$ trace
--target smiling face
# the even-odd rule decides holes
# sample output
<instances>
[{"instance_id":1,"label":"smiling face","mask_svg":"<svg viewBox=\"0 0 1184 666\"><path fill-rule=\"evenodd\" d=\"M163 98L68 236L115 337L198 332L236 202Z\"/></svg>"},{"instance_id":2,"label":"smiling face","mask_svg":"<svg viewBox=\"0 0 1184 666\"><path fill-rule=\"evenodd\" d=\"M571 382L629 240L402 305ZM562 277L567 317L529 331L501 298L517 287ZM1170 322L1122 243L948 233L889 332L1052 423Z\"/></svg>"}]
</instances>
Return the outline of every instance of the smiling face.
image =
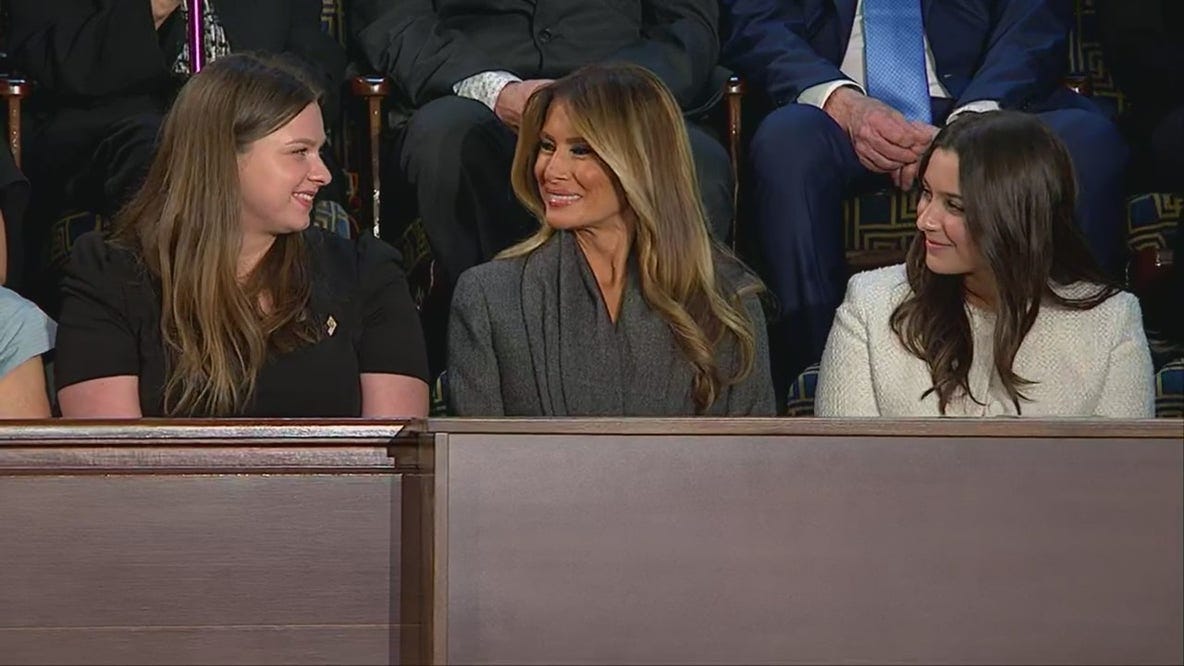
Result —
<instances>
[{"instance_id":1,"label":"smiling face","mask_svg":"<svg viewBox=\"0 0 1184 666\"><path fill-rule=\"evenodd\" d=\"M319 189L330 182L331 176L318 152L325 142L322 117L318 104L313 103L306 107L289 122L275 131L253 142L238 157L239 175L242 203L242 225L245 233L275 235L300 231L309 226L314 197Z\"/></svg>"},{"instance_id":2,"label":"smiling face","mask_svg":"<svg viewBox=\"0 0 1184 666\"><path fill-rule=\"evenodd\" d=\"M552 228L569 230L625 226L624 212L626 207L613 177L605 165L582 137L576 135L571 125L566 105L558 100L550 105L540 133L539 144L534 167L534 173L544 208L546 223Z\"/></svg>"},{"instance_id":3,"label":"smiling face","mask_svg":"<svg viewBox=\"0 0 1184 666\"><path fill-rule=\"evenodd\" d=\"M917 206L917 227L925 236L926 266L935 273L947 275L965 275L972 278L979 279L987 274L987 269L967 226L959 182L959 159L956 153L943 149L935 149L931 156L926 170L921 179L921 191Z\"/></svg>"}]
</instances>

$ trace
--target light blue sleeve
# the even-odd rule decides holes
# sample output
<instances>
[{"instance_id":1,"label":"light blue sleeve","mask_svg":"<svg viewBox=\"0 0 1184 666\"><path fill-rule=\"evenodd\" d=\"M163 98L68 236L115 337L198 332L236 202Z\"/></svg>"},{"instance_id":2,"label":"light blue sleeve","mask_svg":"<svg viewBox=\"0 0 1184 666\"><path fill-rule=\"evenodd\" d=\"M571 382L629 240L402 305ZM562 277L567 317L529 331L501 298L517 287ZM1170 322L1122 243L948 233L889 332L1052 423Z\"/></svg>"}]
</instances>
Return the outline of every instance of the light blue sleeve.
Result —
<instances>
[{"instance_id":1,"label":"light blue sleeve","mask_svg":"<svg viewBox=\"0 0 1184 666\"><path fill-rule=\"evenodd\" d=\"M56 334L56 323L40 310L37 306L10 290L0 287L0 377L4 376L28 360L53 348Z\"/></svg>"}]
</instances>

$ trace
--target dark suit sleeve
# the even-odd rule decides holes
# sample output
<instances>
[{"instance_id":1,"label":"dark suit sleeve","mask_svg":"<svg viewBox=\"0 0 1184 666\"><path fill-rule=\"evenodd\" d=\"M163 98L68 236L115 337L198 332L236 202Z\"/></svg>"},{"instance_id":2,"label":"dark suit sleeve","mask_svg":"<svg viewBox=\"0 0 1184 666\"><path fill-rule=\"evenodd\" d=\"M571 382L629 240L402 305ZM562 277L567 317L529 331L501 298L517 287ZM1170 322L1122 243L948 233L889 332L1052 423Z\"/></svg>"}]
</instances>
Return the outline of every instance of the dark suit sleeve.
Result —
<instances>
[{"instance_id":1,"label":"dark suit sleeve","mask_svg":"<svg viewBox=\"0 0 1184 666\"><path fill-rule=\"evenodd\" d=\"M501 392L499 362L494 349L489 307L480 277L471 270L461 275L454 292L448 329L448 399L450 411L457 416L504 416L505 412Z\"/></svg>"},{"instance_id":2,"label":"dark suit sleeve","mask_svg":"<svg viewBox=\"0 0 1184 666\"><path fill-rule=\"evenodd\" d=\"M817 53L804 36L807 32L807 21L803 11L804 3L781 0L724 0L727 23L732 27L726 40L724 62L766 93L778 106L794 102L805 89L818 84L841 79L849 80L840 70L838 66Z\"/></svg>"},{"instance_id":3,"label":"dark suit sleeve","mask_svg":"<svg viewBox=\"0 0 1184 666\"><path fill-rule=\"evenodd\" d=\"M655 73L671 89L682 108L689 108L701 97L719 57L719 38L718 34L719 14L716 0L649 0L643 3L643 24L642 39L616 52L608 59L630 62L644 67Z\"/></svg>"},{"instance_id":4,"label":"dark suit sleeve","mask_svg":"<svg viewBox=\"0 0 1184 666\"><path fill-rule=\"evenodd\" d=\"M346 59L344 50L336 40L322 29L321 16L322 0L286 0L290 3L291 21L285 47L287 51L296 55L312 70L323 90L326 120L331 124L335 123L340 105L340 96L345 75Z\"/></svg>"},{"instance_id":5,"label":"dark suit sleeve","mask_svg":"<svg viewBox=\"0 0 1184 666\"><path fill-rule=\"evenodd\" d=\"M997 4L994 25L980 66L957 101L957 106L980 100L998 101L1003 108L1023 108L1029 103L1044 98L1060 84L1067 70L1068 52L1068 17L1073 14L1068 0L1010 0Z\"/></svg>"},{"instance_id":6,"label":"dark suit sleeve","mask_svg":"<svg viewBox=\"0 0 1184 666\"><path fill-rule=\"evenodd\" d=\"M467 77L484 71L502 69L495 60L474 46L460 32L443 29L430 0L356 0L351 7L352 28L371 65L378 71L390 77L397 88L415 106L421 106L432 99L453 94L452 86Z\"/></svg>"},{"instance_id":7,"label":"dark suit sleeve","mask_svg":"<svg viewBox=\"0 0 1184 666\"><path fill-rule=\"evenodd\" d=\"M154 25L149 0L10 0L11 48L15 62L21 71L36 81L39 87L67 97L97 97L151 86L167 72Z\"/></svg>"}]
</instances>

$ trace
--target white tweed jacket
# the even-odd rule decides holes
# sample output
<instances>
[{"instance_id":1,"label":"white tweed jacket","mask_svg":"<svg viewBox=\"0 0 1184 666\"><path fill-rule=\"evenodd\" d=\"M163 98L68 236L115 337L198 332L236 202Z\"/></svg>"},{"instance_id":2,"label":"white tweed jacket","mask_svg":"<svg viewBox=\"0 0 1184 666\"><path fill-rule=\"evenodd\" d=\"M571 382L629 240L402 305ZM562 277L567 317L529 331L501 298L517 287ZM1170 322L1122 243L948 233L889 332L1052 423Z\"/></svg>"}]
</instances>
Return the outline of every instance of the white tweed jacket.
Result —
<instances>
[{"instance_id":1,"label":"white tweed jacket","mask_svg":"<svg viewBox=\"0 0 1184 666\"><path fill-rule=\"evenodd\" d=\"M1110 417L1141 418L1154 416L1153 369L1137 298L1123 291L1091 310L1071 310L1046 303L1019 349L1013 367L1019 376L1037 383L1021 390L1030 400L1020 402L1023 417ZM907 351L888 324L893 311L910 293L903 264L854 275L849 282L844 302L837 311L820 366L815 407L815 415L838 417L871 416L917 417L940 416L936 394L923 395L933 384L927 364ZM1016 415L1016 409L1001 386L994 368L992 339L994 314L968 305L975 349L968 379L974 401L963 396L947 405L948 416L975 416ZM1066 296L1085 287L1066 287Z\"/></svg>"}]
</instances>

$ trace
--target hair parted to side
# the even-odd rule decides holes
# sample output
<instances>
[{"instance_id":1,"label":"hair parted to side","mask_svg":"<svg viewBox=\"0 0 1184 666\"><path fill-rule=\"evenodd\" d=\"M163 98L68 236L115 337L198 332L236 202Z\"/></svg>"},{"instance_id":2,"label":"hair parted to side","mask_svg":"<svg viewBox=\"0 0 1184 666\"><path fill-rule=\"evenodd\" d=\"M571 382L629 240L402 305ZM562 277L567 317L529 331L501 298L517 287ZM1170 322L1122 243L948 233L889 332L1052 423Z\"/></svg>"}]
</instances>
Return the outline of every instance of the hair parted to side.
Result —
<instances>
[{"instance_id":1,"label":"hair parted to side","mask_svg":"<svg viewBox=\"0 0 1184 666\"><path fill-rule=\"evenodd\" d=\"M1119 291L1095 262L1074 222L1076 179L1070 156L1058 138L1032 115L1011 111L996 111L966 114L940 131L921 161L918 172L923 178L934 150L948 150L959 159L959 183L966 227L992 276L996 292L993 350L995 371L1018 413L1022 413L1023 388L1033 383L1012 370L1016 354L1044 304L1078 310L1092 309ZM926 393L937 392L941 414L956 396L979 402L970 390L968 377L974 350L972 332L966 308L963 275L939 275L927 269L924 233L918 232L906 256L906 271L912 294L892 312L891 326L905 348L928 363L934 384ZM1065 296L1054 288L1077 284L1092 285L1083 296Z\"/></svg>"},{"instance_id":2,"label":"hair parted to side","mask_svg":"<svg viewBox=\"0 0 1184 666\"><path fill-rule=\"evenodd\" d=\"M555 231L545 223L545 210L534 172L544 122L552 103L563 103L575 131L584 139L605 166L635 219L632 250L638 260L640 285L647 304L667 322L684 356L694 369L691 395L698 414L710 407L723 387L743 380L751 371L755 355L754 329L740 299L762 287L756 281L749 285L726 285L716 270L716 257L737 261L713 243L708 233L685 124L676 100L659 78L642 67L628 64L597 64L583 67L534 93L524 109L511 175L512 186L521 203L543 223L534 235L500 254L500 258L527 255L549 240ZM719 368L715 352L726 336L735 340L741 361L735 370Z\"/></svg>"},{"instance_id":3,"label":"hair parted to side","mask_svg":"<svg viewBox=\"0 0 1184 666\"><path fill-rule=\"evenodd\" d=\"M150 274L158 280L161 293L161 331L166 355L165 414L179 416L225 416L241 412L253 395L256 376L270 351L286 352L319 337L306 314L311 292L309 260L301 233L281 234L250 276L240 281L237 270L242 239L240 190L237 157L255 141L282 127L320 97L317 88L296 69L277 57L241 53L218 58L185 84L163 122L158 150L141 189L116 218L114 241L136 252Z\"/></svg>"}]
</instances>

